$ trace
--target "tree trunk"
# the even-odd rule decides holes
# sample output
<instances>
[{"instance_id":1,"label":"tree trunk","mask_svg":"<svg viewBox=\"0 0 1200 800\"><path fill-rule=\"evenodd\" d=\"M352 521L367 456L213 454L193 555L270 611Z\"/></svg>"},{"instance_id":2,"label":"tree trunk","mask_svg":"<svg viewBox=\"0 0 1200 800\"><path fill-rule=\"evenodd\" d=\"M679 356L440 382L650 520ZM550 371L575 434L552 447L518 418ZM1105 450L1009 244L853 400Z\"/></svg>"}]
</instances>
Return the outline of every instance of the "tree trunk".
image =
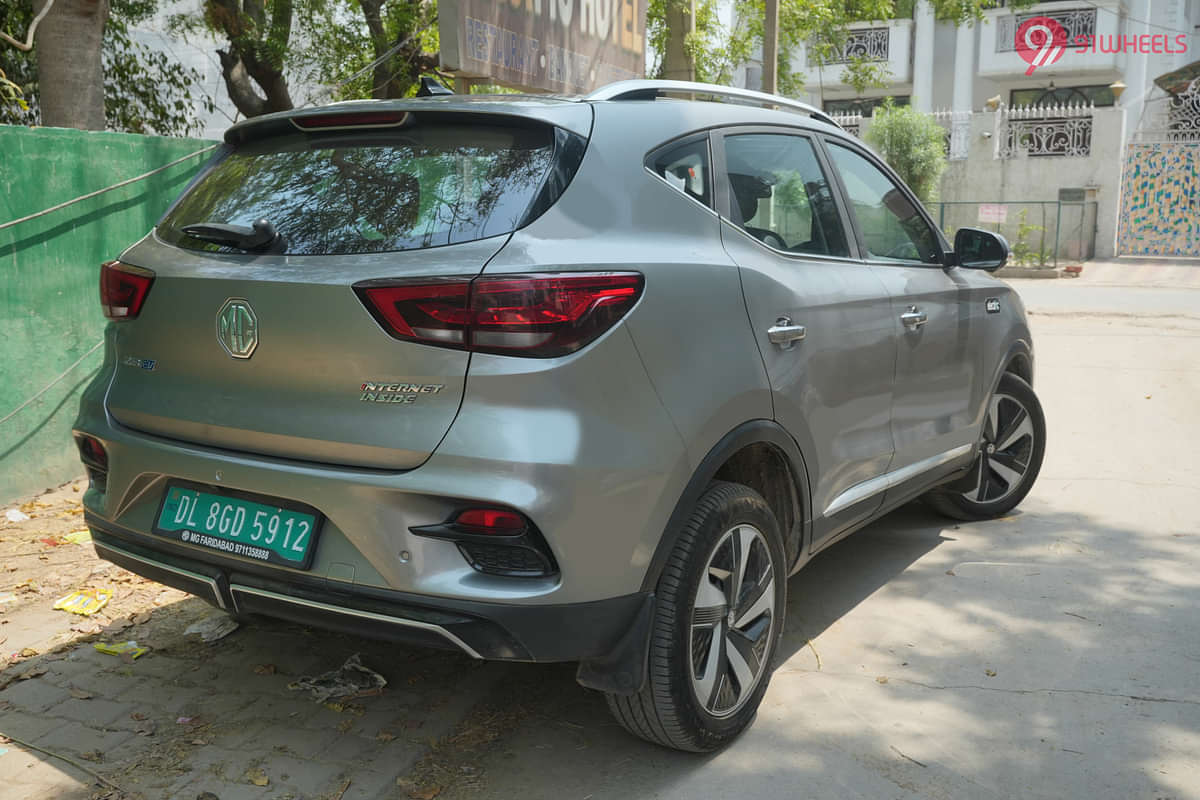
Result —
<instances>
[{"instance_id":1,"label":"tree trunk","mask_svg":"<svg viewBox=\"0 0 1200 800\"><path fill-rule=\"evenodd\" d=\"M695 0L667 0L666 9L666 24L668 31L668 38L663 56L661 71L663 79L690 81L696 80L695 64L685 45L687 37L694 33L696 16Z\"/></svg>"},{"instance_id":2,"label":"tree trunk","mask_svg":"<svg viewBox=\"0 0 1200 800\"><path fill-rule=\"evenodd\" d=\"M764 38L762 52L762 91L774 95L777 91L779 0L765 0Z\"/></svg>"},{"instance_id":3,"label":"tree trunk","mask_svg":"<svg viewBox=\"0 0 1200 800\"><path fill-rule=\"evenodd\" d=\"M39 79L38 100L42 125L102 131L105 127L103 72L101 50L104 28L109 15L109 0L55 0L55 4L37 29L35 43ZM39 12L47 0L34 0L34 13Z\"/></svg>"},{"instance_id":4,"label":"tree trunk","mask_svg":"<svg viewBox=\"0 0 1200 800\"><path fill-rule=\"evenodd\" d=\"M277 0L273 3L269 20L261 0L247 0L239 7L239 0L206 0L205 13L210 27L223 33L229 42L227 49L218 50L224 81L230 97L239 111L247 118L294 108L284 70L284 54L288 47L293 17L293 0Z\"/></svg>"}]
</instances>

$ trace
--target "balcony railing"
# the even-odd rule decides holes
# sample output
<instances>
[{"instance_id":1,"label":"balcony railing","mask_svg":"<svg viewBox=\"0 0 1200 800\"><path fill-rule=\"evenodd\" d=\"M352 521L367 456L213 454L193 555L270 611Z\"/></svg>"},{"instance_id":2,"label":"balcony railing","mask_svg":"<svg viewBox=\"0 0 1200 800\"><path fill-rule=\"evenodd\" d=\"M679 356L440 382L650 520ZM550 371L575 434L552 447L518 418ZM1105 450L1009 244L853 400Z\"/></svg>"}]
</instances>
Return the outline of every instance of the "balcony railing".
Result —
<instances>
[{"instance_id":1,"label":"balcony railing","mask_svg":"<svg viewBox=\"0 0 1200 800\"><path fill-rule=\"evenodd\" d=\"M1037 17L1047 17L1058 22L1067 31L1067 43L1075 44L1078 37L1094 37L1096 33L1097 10L1095 7L1001 16L996 18L996 52L1013 52L1016 48L1016 32L1025 21Z\"/></svg>"},{"instance_id":2,"label":"balcony railing","mask_svg":"<svg viewBox=\"0 0 1200 800\"><path fill-rule=\"evenodd\" d=\"M1032 107L1001 108L997 113L996 158L1005 159L1021 157L1090 157L1093 126L1093 106L1041 106Z\"/></svg>"},{"instance_id":3,"label":"balcony railing","mask_svg":"<svg viewBox=\"0 0 1200 800\"><path fill-rule=\"evenodd\" d=\"M864 58L870 61L886 61L889 57L889 28L885 27L877 28L853 29L847 32L846 41L840 53L833 54L825 63L830 64L847 63L855 59ZM809 55L809 66L813 65L817 62Z\"/></svg>"}]
</instances>

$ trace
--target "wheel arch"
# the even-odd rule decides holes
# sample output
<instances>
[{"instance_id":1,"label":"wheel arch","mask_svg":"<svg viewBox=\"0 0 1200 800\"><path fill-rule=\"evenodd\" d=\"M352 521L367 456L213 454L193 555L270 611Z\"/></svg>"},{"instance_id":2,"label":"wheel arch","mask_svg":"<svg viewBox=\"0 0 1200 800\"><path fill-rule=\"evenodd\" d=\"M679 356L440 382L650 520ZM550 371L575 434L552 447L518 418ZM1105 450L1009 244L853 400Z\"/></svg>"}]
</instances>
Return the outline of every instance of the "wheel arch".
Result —
<instances>
[{"instance_id":1,"label":"wheel arch","mask_svg":"<svg viewBox=\"0 0 1200 800\"><path fill-rule=\"evenodd\" d=\"M1032 387L1034 374L1033 367L1033 357L1027 343L1022 341L1017 343L1010 350L1004 366L1003 372L1016 374ZM997 376L996 382L997 386L1001 376Z\"/></svg>"},{"instance_id":2,"label":"wheel arch","mask_svg":"<svg viewBox=\"0 0 1200 800\"><path fill-rule=\"evenodd\" d=\"M1024 338L1015 338L1008 346L1003 357L999 360L991 380L990 390L986 397L990 397L995 392L1003 375L1007 373L1012 373L1023 379L1032 386L1034 373L1034 359L1031 346L1028 340Z\"/></svg>"},{"instance_id":3,"label":"wheel arch","mask_svg":"<svg viewBox=\"0 0 1200 800\"><path fill-rule=\"evenodd\" d=\"M669 556L688 517L699 498L713 480L724 480L749 486L759 492L771 507L783 529L785 550L791 567L805 550L805 543L810 540L811 510L808 471L804 457L794 438L775 421L760 419L745 422L729 432L708 452L694 471L669 518L643 579L642 591L653 591Z\"/></svg>"},{"instance_id":4,"label":"wheel arch","mask_svg":"<svg viewBox=\"0 0 1200 800\"><path fill-rule=\"evenodd\" d=\"M645 601L626 633L611 653L603 657L581 660L575 678L582 686L627 697L640 691L647 677L651 627L656 604L655 593L660 576L696 503L713 480L726 480L750 486L761 493L783 524L790 519L791 530L785 531L785 548L792 568L806 550L811 538L810 490L807 466L797 442L774 420L758 419L745 422L726 434L702 459L683 490L670 516L644 576L642 590Z\"/></svg>"}]
</instances>

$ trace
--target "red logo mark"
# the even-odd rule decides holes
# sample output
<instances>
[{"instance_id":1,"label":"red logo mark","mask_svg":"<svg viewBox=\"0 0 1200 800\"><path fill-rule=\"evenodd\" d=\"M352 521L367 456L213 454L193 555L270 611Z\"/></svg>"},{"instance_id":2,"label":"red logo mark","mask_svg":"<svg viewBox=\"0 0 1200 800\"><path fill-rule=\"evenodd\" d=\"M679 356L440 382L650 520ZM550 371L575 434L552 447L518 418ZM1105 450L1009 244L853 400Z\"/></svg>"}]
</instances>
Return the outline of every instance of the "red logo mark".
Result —
<instances>
[{"instance_id":1,"label":"red logo mark","mask_svg":"<svg viewBox=\"0 0 1200 800\"><path fill-rule=\"evenodd\" d=\"M1025 75L1031 75L1037 67L1049 66L1061 58L1068 43L1068 34L1065 28L1057 21L1049 17L1039 16L1027 20L1018 27L1015 38L1015 50L1029 65Z\"/></svg>"}]
</instances>

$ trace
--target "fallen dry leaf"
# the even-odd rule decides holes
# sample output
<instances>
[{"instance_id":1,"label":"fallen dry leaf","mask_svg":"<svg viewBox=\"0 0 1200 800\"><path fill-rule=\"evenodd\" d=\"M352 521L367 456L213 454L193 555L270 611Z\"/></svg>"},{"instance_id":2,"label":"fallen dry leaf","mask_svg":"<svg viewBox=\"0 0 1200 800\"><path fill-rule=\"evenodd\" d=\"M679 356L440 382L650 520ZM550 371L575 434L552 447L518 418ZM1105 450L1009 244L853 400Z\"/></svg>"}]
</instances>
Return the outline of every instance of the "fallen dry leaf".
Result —
<instances>
[{"instance_id":1,"label":"fallen dry leaf","mask_svg":"<svg viewBox=\"0 0 1200 800\"><path fill-rule=\"evenodd\" d=\"M875 679L878 684L886 684L890 681L887 676L879 676Z\"/></svg>"},{"instance_id":2,"label":"fallen dry leaf","mask_svg":"<svg viewBox=\"0 0 1200 800\"><path fill-rule=\"evenodd\" d=\"M261 768L251 768L245 773L244 778L251 784L262 787L269 785L269 778Z\"/></svg>"},{"instance_id":3,"label":"fallen dry leaf","mask_svg":"<svg viewBox=\"0 0 1200 800\"><path fill-rule=\"evenodd\" d=\"M385 742L389 742L395 739L396 735L390 732L386 731L379 731L375 737L377 741Z\"/></svg>"},{"instance_id":4,"label":"fallen dry leaf","mask_svg":"<svg viewBox=\"0 0 1200 800\"><path fill-rule=\"evenodd\" d=\"M432 800L438 796L441 792L441 787L437 785L431 785L431 786L414 789L409 792L409 797L415 800Z\"/></svg>"},{"instance_id":5,"label":"fallen dry leaf","mask_svg":"<svg viewBox=\"0 0 1200 800\"><path fill-rule=\"evenodd\" d=\"M83 700L90 699L95 695L82 689L76 688L72 688L68 691L72 697Z\"/></svg>"},{"instance_id":6,"label":"fallen dry leaf","mask_svg":"<svg viewBox=\"0 0 1200 800\"><path fill-rule=\"evenodd\" d=\"M140 735L148 737L154 735L157 726L153 720L143 719L138 721L134 728L135 731Z\"/></svg>"},{"instance_id":7,"label":"fallen dry leaf","mask_svg":"<svg viewBox=\"0 0 1200 800\"><path fill-rule=\"evenodd\" d=\"M347 733L353 726L354 722L354 718L348 718L340 722L337 726L337 730L341 733Z\"/></svg>"},{"instance_id":8,"label":"fallen dry leaf","mask_svg":"<svg viewBox=\"0 0 1200 800\"><path fill-rule=\"evenodd\" d=\"M32 657L38 655L38 649L27 647L22 649L18 654L22 657Z\"/></svg>"},{"instance_id":9,"label":"fallen dry leaf","mask_svg":"<svg viewBox=\"0 0 1200 800\"><path fill-rule=\"evenodd\" d=\"M254 667L254 673L262 675L275 675L277 670L276 665L272 664L259 664Z\"/></svg>"},{"instance_id":10,"label":"fallen dry leaf","mask_svg":"<svg viewBox=\"0 0 1200 800\"><path fill-rule=\"evenodd\" d=\"M985 669L985 675L989 677L995 677L997 674L996 670L990 669Z\"/></svg>"},{"instance_id":11,"label":"fallen dry leaf","mask_svg":"<svg viewBox=\"0 0 1200 800\"><path fill-rule=\"evenodd\" d=\"M132 624L136 625L143 624L149 621L151 617L151 612L147 611L144 611L133 614L130 618Z\"/></svg>"}]
</instances>

